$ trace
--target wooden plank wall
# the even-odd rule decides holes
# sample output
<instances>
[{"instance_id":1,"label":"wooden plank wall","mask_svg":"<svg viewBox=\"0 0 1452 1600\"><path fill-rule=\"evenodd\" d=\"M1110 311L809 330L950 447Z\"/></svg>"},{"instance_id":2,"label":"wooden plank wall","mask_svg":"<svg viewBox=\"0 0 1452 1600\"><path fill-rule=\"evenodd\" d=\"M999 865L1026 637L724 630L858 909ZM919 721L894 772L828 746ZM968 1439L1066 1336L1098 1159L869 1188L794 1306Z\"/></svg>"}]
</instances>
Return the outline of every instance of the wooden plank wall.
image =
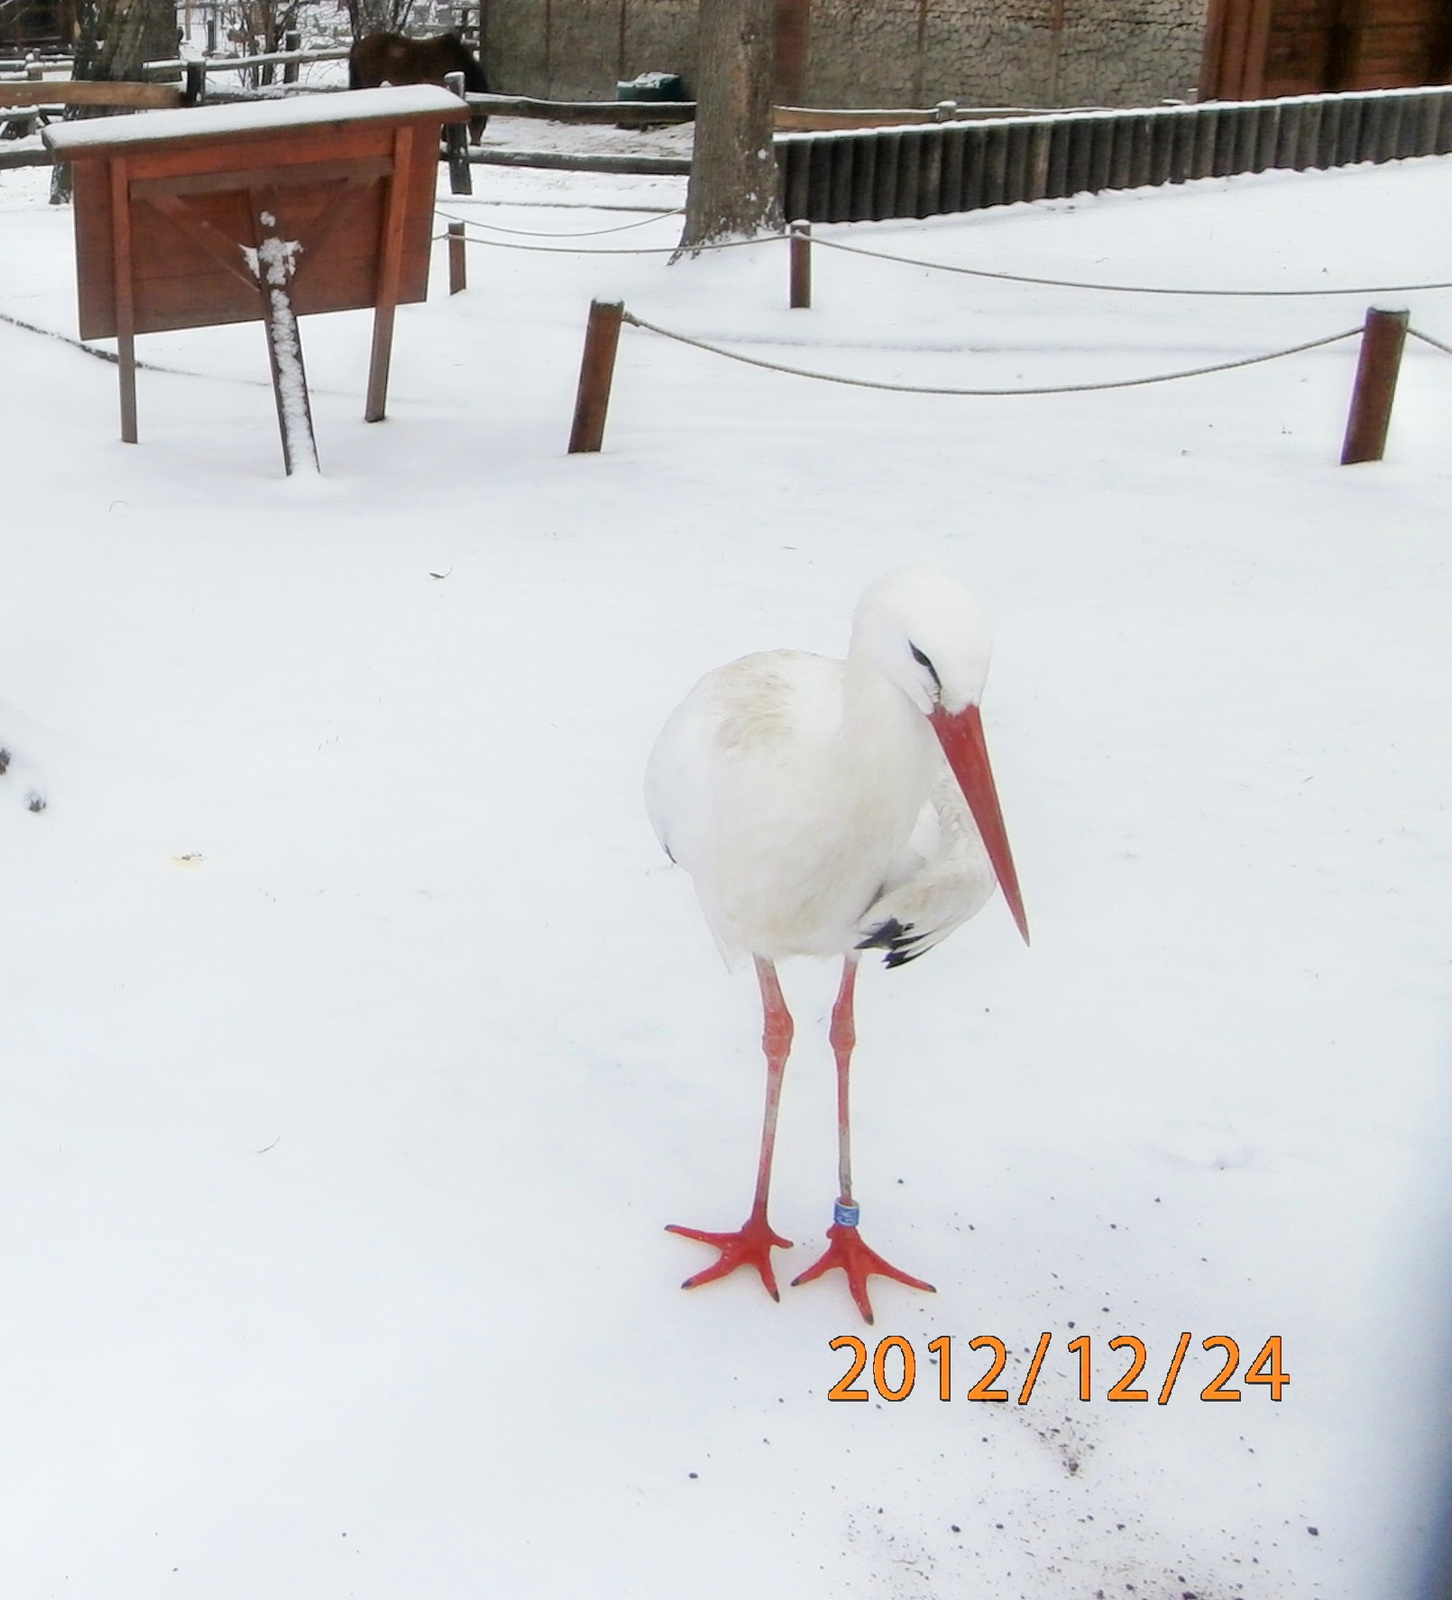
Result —
<instances>
[{"instance_id":1,"label":"wooden plank wall","mask_svg":"<svg viewBox=\"0 0 1452 1600\"><path fill-rule=\"evenodd\" d=\"M841 133L783 135L775 141L787 218L827 222L930 216L1002 204L1277 168L1303 170L1452 152L1452 86L1108 112L1066 113L992 121Z\"/></svg>"},{"instance_id":2,"label":"wooden plank wall","mask_svg":"<svg viewBox=\"0 0 1452 1600\"><path fill-rule=\"evenodd\" d=\"M1271 97L1440 84L1452 77L1452 7L1447 0L1209 0L1200 90L1201 100Z\"/></svg>"}]
</instances>

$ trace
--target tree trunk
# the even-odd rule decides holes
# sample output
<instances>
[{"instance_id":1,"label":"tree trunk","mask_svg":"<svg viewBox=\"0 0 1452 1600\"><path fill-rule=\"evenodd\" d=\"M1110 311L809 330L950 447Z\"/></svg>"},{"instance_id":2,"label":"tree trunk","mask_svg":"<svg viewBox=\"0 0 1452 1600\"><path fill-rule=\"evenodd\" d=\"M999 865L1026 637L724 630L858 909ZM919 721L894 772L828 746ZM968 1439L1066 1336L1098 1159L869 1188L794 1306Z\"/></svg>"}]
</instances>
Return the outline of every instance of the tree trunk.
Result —
<instances>
[{"instance_id":1,"label":"tree trunk","mask_svg":"<svg viewBox=\"0 0 1452 1600\"><path fill-rule=\"evenodd\" d=\"M120 81L144 81L143 64L148 60L175 58L179 47L174 0L83 0L78 7L78 28L73 75L77 79Z\"/></svg>"},{"instance_id":2,"label":"tree trunk","mask_svg":"<svg viewBox=\"0 0 1452 1600\"><path fill-rule=\"evenodd\" d=\"M681 252L731 237L746 237L781 228L780 182L773 150L772 102L776 0L702 0L699 8L695 139Z\"/></svg>"},{"instance_id":3,"label":"tree trunk","mask_svg":"<svg viewBox=\"0 0 1452 1600\"><path fill-rule=\"evenodd\" d=\"M77 7L77 30L72 78L91 81L146 81L143 65L148 60L176 58L179 44L174 0L81 0ZM71 197L71 173L69 163L59 163L53 170L50 203L68 202ZM107 114L106 108L68 107L65 120L90 115Z\"/></svg>"},{"instance_id":4,"label":"tree trunk","mask_svg":"<svg viewBox=\"0 0 1452 1600\"><path fill-rule=\"evenodd\" d=\"M806 104L806 80L810 49L812 0L776 0L775 49L775 79L777 104L801 106Z\"/></svg>"}]
</instances>

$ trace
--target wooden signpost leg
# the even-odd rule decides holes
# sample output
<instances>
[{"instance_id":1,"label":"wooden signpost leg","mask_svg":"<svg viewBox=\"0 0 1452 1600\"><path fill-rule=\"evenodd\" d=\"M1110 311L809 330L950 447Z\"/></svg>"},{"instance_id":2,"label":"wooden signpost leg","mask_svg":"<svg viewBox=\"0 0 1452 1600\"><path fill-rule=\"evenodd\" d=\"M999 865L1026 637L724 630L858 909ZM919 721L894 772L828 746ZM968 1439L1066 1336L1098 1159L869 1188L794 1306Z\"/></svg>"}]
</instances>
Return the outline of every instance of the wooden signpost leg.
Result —
<instances>
[{"instance_id":1,"label":"wooden signpost leg","mask_svg":"<svg viewBox=\"0 0 1452 1600\"><path fill-rule=\"evenodd\" d=\"M370 366L364 416L366 421L375 422L384 418L394 319L399 289L404 235L404 220L413 137L412 128L400 127L394 137L393 169L389 178L381 242L379 275Z\"/></svg>"},{"instance_id":2,"label":"wooden signpost leg","mask_svg":"<svg viewBox=\"0 0 1452 1600\"><path fill-rule=\"evenodd\" d=\"M130 202L127 162L123 156L111 160L109 167L113 254L113 277L117 334L122 441L138 443L135 368L135 321L132 270Z\"/></svg>"},{"instance_id":3,"label":"wooden signpost leg","mask_svg":"<svg viewBox=\"0 0 1452 1600\"><path fill-rule=\"evenodd\" d=\"M273 195L250 193L257 253L256 270L286 470L289 475L300 469L316 473L319 469L298 326L289 291L295 245L281 237Z\"/></svg>"}]
</instances>

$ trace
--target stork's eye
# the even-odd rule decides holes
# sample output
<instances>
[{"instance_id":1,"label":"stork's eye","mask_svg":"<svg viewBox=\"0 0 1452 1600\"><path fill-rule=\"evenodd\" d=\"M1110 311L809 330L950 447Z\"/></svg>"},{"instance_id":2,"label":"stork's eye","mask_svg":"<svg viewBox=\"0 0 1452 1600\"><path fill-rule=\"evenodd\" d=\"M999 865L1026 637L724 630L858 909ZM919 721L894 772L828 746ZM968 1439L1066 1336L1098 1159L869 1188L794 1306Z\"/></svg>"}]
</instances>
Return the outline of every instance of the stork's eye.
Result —
<instances>
[{"instance_id":1,"label":"stork's eye","mask_svg":"<svg viewBox=\"0 0 1452 1600\"><path fill-rule=\"evenodd\" d=\"M928 671L932 678L935 687L941 690L941 680L930 658L914 645L909 645L914 660Z\"/></svg>"}]
</instances>

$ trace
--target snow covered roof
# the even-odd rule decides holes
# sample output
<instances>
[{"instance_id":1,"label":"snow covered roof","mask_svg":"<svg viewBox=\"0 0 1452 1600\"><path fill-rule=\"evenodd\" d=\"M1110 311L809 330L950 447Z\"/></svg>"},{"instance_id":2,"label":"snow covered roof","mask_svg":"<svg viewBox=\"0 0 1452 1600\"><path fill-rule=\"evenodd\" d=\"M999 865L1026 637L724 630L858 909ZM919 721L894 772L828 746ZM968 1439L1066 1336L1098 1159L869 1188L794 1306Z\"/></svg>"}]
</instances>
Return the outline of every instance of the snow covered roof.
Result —
<instances>
[{"instance_id":1,"label":"snow covered roof","mask_svg":"<svg viewBox=\"0 0 1452 1600\"><path fill-rule=\"evenodd\" d=\"M279 129L365 119L401 119L435 117L450 121L464 120L468 110L458 98L438 85L416 85L355 90L269 101L156 111L67 123L42 130L46 145L64 157L95 147L163 142L175 139L274 132Z\"/></svg>"}]
</instances>

